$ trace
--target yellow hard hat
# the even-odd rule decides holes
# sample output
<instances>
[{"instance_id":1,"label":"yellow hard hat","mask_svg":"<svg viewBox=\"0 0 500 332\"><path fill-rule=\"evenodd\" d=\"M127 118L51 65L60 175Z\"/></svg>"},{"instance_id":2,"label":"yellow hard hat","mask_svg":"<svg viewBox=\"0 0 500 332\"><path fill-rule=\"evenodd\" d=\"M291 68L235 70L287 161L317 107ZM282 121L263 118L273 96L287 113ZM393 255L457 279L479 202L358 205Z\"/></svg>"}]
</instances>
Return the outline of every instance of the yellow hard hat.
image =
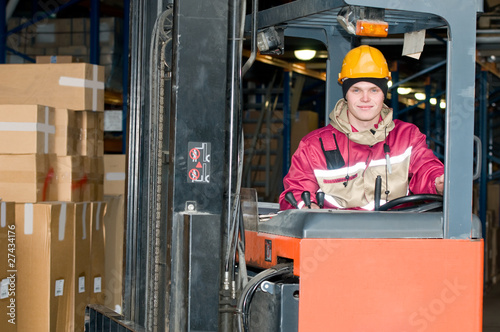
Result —
<instances>
[{"instance_id":1,"label":"yellow hard hat","mask_svg":"<svg viewBox=\"0 0 500 332\"><path fill-rule=\"evenodd\" d=\"M351 78L362 78L366 77L373 78L384 78L389 79L391 78L391 74L388 68L387 61L381 52L375 48L367 45L363 45L349 51L346 55L343 61L341 70L338 81L342 84L344 79Z\"/></svg>"}]
</instances>

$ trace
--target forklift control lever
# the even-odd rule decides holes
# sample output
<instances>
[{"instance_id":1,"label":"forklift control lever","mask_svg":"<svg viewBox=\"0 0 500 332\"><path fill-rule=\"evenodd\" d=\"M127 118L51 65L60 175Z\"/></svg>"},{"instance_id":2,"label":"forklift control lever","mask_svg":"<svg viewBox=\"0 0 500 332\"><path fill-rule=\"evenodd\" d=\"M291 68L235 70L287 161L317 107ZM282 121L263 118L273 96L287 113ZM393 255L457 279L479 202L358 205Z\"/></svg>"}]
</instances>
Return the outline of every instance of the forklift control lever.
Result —
<instances>
[{"instance_id":1,"label":"forklift control lever","mask_svg":"<svg viewBox=\"0 0 500 332\"><path fill-rule=\"evenodd\" d=\"M305 204L309 209L311 209L311 205L310 192L308 191L304 191L301 196L301 197Z\"/></svg>"},{"instance_id":2,"label":"forklift control lever","mask_svg":"<svg viewBox=\"0 0 500 332\"><path fill-rule=\"evenodd\" d=\"M298 208L297 202L292 192L287 192L285 195L285 200L291 204L294 208L298 209Z\"/></svg>"},{"instance_id":3,"label":"forklift control lever","mask_svg":"<svg viewBox=\"0 0 500 332\"><path fill-rule=\"evenodd\" d=\"M321 191L320 191L316 193L316 198L319 208L322 209L324 205L324 201L325 193Z\"/></svg>"}]
</instances>

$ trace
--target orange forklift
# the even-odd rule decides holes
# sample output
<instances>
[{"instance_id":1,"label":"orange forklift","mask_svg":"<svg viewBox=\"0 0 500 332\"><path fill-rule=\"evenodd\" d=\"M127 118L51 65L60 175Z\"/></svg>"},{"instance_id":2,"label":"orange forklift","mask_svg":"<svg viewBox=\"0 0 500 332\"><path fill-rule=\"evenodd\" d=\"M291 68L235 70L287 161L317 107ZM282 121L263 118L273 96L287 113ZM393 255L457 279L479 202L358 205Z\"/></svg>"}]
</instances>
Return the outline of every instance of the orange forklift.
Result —
<instances>
[{"instance_id":1,"label":"orange forklift","mask_svg":"<svg viewBox=\"0 0 500 332\"><path fill-rule=\"evenodd\" d=\"M440 20L448 30L447 87L447 129L445 165L446 187L444 198L427 195L413 195L393 200L372 212L339 210L299 210L248 212L245 221L245 258L248 266L264 270L253 278L243 292L238 308L241 315L240 323L249 331L269 330L284 331L482 331L483 245L480 220L471 213L472 167L474 75L475 14L477 10L473 2L466 11L462 2L427 2L417 1L412 4L398 2L353 2L337 11L331 9L309 14L305 8L299 16L286 18L286 22L272 21L272 17L284 17L305 3L297 1L280 8L274 8L259 14L260 29L283 25L285 36L321 36L327 39L330 64L327 68L327 81L333 82L340 69L335 54L343 45L334 41L337 35L328 36L328 22L337 21L339 25L359 36L383 37L389 33L403 33L406 37ZM277 302L282 310L270 310L265 304ZM336 99L328 99L327 111L331 110ZM385 8L382 17L373 18L381 12L373 7ZM442 209L436 213L435 207L442 204ZM247 303L255 295L256 303ZM281 280L276 281L277 275L284 276ZM259 214L265 218L251 218ZM403 17L413 21L408 24ZM258 305L268 310L258 310Z\"/></svg>"},{"instance_id":2,"label":"orange forklift","mask_svg":"<svg viewBox=\"0 0 500 332\"><path fill-rule=\"evenodd\" d=\"M125 263L122 313L118 314L96 305L89 306L90 331L111 331L114 325L123 331L281 331L285 332L340 331L482 331L483 257L483 222L472 213L473 154L476 16L482 9L482 1L442 0L304 0L286 1L260 11L258 1L224 0L176 0L172 1L131 1L129 118ZM445 191L438 201L429 201L429 197L408 196L393 200L374 211L321 210L297 209L280 211L275 203L261 202L252 188L242 188L243 149L241 83L258 56L283 54L283 41L290 37L321 41L327 49L325 114L329 113L342 95L336 79L344 56L357 42L373 43L392 35L404 37L405 45L422 49L423 41L418 39L428 28L445 31L446 61L446 98L444 147ZM243 39L251 41L251 51L246 59L243 55ZM403 81L394 81L392 94ZM402 209L409 204L417 204L413 209Z\"/></svg>"}]
</instances>

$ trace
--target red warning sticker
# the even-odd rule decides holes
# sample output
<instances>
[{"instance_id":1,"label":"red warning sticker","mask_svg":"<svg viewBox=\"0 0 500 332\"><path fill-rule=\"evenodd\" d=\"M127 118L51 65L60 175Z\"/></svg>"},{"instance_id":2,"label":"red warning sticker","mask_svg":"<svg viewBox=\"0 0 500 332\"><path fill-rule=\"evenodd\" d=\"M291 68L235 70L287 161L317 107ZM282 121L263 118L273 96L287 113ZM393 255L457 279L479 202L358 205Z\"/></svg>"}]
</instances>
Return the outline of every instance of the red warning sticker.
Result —
<instances>
[{"instance_id":1,"label":"red warning sticker","mask_svg":"<svg viewBox=\"0 0 500 332\"><path fill-rule=\"evenodd\" d=\"M211 143L207 142L188 142L187 157L187 183L210 183L211 167Z\"/></svg>"},{"instance_id":2,"label":"red warning sticker","mask_svg":"<svg viewBox=\"0 0 500 332\"><path fill-rule=\"evenodd\" d=\"M189 176L192 181L194 181L198 180L200 176L200 172L196 169L191 169L189 172Z\"/></svg>"},{"instance_id":3,"label":"red warning sticker","mask_svg":"<svg viewBox=\"0 0 500 332\"><path fill-rule=\"evenodd\" d=\"M192 160L195 161L199 158L201 154L200 153L199 149L197 148L193 148L189 151L189 155Z\"/></svg>"}]
</instances>

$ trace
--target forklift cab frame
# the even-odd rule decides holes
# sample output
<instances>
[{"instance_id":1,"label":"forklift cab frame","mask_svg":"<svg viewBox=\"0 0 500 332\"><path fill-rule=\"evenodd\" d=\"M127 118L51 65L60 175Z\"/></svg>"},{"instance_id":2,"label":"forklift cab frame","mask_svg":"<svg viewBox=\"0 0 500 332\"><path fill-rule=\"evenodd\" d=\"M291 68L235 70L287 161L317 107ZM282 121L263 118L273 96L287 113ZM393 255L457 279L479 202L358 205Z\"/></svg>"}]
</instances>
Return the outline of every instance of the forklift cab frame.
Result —
<instances>
[{"instance_id":1,"label":"forklift cab frame","mask_svg":"<svg viewBox=\"0 0 500 332\"><path fill-rule=\"evenodd\" d=\"M289 210L281 212L269 220L248 219L245 225L246 255L247 264L252 267L270 269L277 264L287 262L293 265L293 273L299 280L297 289L292 290L299 294L297 316L291 319L283 310L279 326L297 318L297 326L292 330L305 331L411 331L446 331L455 330L482 331L483 246L480 221L471 211L472 202L475 53L475 14L480 8L473 2L448 1L442 2L424 1L412 2L299 0L258 13L257 20L259 29L277 26L284 30L284 36L318 39L325 44L328 54L326 77L326 118L341 95L336 78L344 56L351 48L352 36L347 34L335 19L343 5L384 8L389 34L402 34L437 27L447 27L446 102L445 188L442 212L413 213L401 212L371 212L324 210ZM280 293L281 301L292 298L283 287Z\"/></svg>"}]
</instances>

